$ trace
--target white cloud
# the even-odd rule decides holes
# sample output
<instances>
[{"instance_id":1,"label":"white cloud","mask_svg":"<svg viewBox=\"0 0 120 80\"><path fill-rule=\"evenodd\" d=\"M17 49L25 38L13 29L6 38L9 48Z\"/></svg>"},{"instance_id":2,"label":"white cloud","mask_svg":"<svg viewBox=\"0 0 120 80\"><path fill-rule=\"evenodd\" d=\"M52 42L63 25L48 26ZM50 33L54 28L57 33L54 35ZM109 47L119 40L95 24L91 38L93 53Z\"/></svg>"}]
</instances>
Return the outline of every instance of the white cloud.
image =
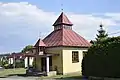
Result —
<instances>
[{"instance_id":1,"label":"white cloud","mask_svg":"<svg viewBox=\"0 0 120 80\"><path fill-rule=\"evenodd\" d=\"M114 20L100 17L101 16L96 16L98 17L89 14L83 15L85 14L73 14L69 15L72 16L70 18L74 24L73 29L74 27L74 31L75 30L87 39L90 40L96 37L96 33L98 28L99 30L99 25L102 23L104 25L105 29L108 29L109 26L114 26L118 25Z\"/></svg>"},{"instance_id":2,"label":"white cloud","mask_svg":"<svg viewBox=\"0 0 120 80\"><path fill-rule=\"evenodd\" d=\"M113 19L114 20L120 21L120 13L105 13L105 16L107 16Z\"/></svg>"},{"instance_id":3,"label":"white cloud","mask_svg":"<svg viewBox=\"0 0 120 80\"><path fill-rule=\"evenodd\" d=\"M1 36L0 45L0 52L10 51L14 51L22 49L25 45L30 44L34 44L36 40L37 40L39 36L39 32L41 32L44 37L48 34L53 30L53 25L52 27L53 22L57 19L58 15L57 16L55 12L48 12L38 8L36 5L33 5L26 2L14 3L2 3L1 1L0 6L0 38ZM96 30L100 27L98 27L101 22L104 24L106 28L109 28L107 26L115 26L119 25L112 17L110 18L106 18L98 16L97 17L91 14L82 14L70 13L66 13L70 19L73 24L74 24L73 29L77 32L82 36L89 40L94 38L97 31Z\"/></svg>"}]
</instances>

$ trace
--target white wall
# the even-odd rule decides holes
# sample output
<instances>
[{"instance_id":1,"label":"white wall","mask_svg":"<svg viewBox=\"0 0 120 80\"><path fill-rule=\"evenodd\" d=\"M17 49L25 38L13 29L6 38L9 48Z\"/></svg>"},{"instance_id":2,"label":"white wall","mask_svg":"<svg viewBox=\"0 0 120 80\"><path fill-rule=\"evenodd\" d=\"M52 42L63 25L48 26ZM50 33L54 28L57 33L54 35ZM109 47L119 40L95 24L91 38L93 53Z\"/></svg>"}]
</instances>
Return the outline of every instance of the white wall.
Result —
<instances>
[{"instance_id":1,"label":"white wall","mask_svg":"<svg viewBox=\"0 0 120 80\"><path fill-rule=\"evenodd\" d=\"M29 65L32 66L33 64L34 58L33 57L29 57ZM26 57L24 63L25 61L25 68L28 67L28 57Z\"/></svg>"},{"instance_id":2,"label":"white wall","mask_svg":"<svg viewBox=\"0 0 120 80\"><path fill-rule=\"evenodd\" d=\"M9 58L8 64L13 64L13 58Z\"/></svg>"}]
</instances>

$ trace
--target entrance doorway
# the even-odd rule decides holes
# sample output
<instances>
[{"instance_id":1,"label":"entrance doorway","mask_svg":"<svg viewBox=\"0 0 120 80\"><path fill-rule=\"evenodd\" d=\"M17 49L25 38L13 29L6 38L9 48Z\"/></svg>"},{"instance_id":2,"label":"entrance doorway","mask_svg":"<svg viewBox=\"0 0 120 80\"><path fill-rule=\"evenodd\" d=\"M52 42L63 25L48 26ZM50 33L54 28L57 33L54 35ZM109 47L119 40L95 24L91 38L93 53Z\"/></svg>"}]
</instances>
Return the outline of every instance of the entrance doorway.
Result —
<instances>
[{"instance_id":1,"label":"entrance doorway","mask_svg":"<svg viewBox=\"0 0 120 80\"><path fill-rule=\"evenodd\" d=\"M40 70L45 71L46 71L46 59L47 58L43 57L41 59L41 67L42 69Z\"/></svg>"},{"instance_id":2,"label":"entrance doorway","mask_svg":"<svg viewBox=\"0 0 120 80\"><path fill-rule=\"evenodd\" d=\"M46 61L46 57L42 57L41 60L41 66L42 70L41 68L42 71L46 71L47 62ZM51 67L52 69L52 56L49 56L49 69L52 70Z\"/></svg>"}]
</instances>

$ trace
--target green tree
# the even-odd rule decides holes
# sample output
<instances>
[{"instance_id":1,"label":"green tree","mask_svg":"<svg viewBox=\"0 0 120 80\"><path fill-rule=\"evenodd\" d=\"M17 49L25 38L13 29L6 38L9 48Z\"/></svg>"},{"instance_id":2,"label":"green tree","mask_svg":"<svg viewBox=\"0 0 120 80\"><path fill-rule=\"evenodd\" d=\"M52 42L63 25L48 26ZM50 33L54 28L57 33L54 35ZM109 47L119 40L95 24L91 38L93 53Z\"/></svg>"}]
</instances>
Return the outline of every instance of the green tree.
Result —
<instances>
[{"instance_id":1,"label":"green tree","mask_svg":"<svg viewBox=\"0 0 120 80\"><path fill-rule=\"evenodd\" d=\"M120 49L120 37L111 37L113 38L108 38L102 41L100 42L102 43L96 43L96 45L92 45L88 50L88 54L83 58L82 65L82 74L86 76L91 76L106 77L120 77L120 53L119 55Z\"/></svg>"},{"instance_id":2,"label":"green tree","mask_svg":"<svg viewBox=\"0 0 120 80\"><path fill-rule=\"evenodd\" d=\"M98 34L95 36L97 36L96 41L99 42L103 40L107 39L108 35L104 29L103 30L103 25L101 23L100 28L100 30L98 30Z\"/></svg>"},{"instance_id":3,"label":"green tree","mask_svg":"<svg viewBox=\"0 0 120 80\"><path fill-rule=\"evenodd\" d=\"M90 43L93 44L99 43L104 40L108 38L108 34L106 32L103 28L103 27L102 23L99 27L100 27L100 30L98 30L98 34L96 34L97 38L96 36L96 40L91 40Z\"/></svg>"},{"instance_id":4,"label":"green tree","mask_svg":"<svg viewBox=\"0 0 120 80\"><path fill-rule=\"evenodd\" d=\"M103 77L120 77L120 52L119 54L120 50L120 37L108 37L108 35L104 29L103 31L103 27L104 26L100 25L100 30L98 30L98 34L96 39L95 41L91 41L91 42L93 45L89 48L87 53L83 59L82 64L82 74L86 76L90 76Z\"/></svg>"},{"instance_id":5,"label":"green tree","mask_svg":"<svg viewBox=\"0 0 120 80\"><path fill-rule=\"evenodd\" d=\"M25 52L28 51L33 48L33 45L28 45L24 48L23 49L21 52Z\"/></svg>"},{"instance_id":6,"label":"green tree","mask_svg":"<svg viewBox=\"0 0 120 80\"><path fill-rule=\"evenodd\" d=\"M6 56L4 56L2 57L1 66L6 68L7 66L8 68L8 60Z\"/></svg>"}]
</instances>

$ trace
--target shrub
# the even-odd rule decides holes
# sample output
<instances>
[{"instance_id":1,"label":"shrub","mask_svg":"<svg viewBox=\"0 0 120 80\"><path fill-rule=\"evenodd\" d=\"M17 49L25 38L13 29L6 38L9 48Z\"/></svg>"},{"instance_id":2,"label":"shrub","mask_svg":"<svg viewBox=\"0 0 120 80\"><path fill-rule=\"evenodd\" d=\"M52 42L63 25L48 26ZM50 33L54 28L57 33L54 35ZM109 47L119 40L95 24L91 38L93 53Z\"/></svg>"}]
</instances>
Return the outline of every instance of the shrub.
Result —
<instances>
[{"instance_id":1,"label":"shrub","mask_svg":"<svg viewBox=\"0 0 120 80\"><path fill-rule=\"evenodd\" d=\"M120 77L120 37L112 37L114 38L109 38L93 45L88 49L88 54L83 58L82 65L82 74L86 76L107 77Z\"/></svg>"}]
</instances>

